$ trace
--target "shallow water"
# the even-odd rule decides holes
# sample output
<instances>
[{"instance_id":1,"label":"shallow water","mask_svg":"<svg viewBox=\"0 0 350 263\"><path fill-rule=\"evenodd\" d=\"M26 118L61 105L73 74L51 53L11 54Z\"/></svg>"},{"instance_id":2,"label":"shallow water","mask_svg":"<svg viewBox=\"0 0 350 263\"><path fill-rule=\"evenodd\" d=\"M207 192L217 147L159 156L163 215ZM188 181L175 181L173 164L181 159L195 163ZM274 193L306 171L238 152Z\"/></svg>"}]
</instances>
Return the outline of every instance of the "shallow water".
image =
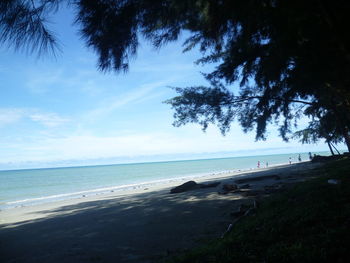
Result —
<instances>
[{"instance_id":1,"label":"shallow water","mask_svg":"<svg viewBox=\"0 0 350 263\"><path fill-rule=\"evenodd\" d=\"M22 170L0 171L0 209L4 209L19 206L78 197L112 191L116 191L133 187L138 184L149 182L158 182L167 181L178 178L189 177L194 177L230 171L235 172L242 170L247 170L256 168L259 161L261 168L266 167L266 161L269 165L284 164L289 163L289 157L291 157L293 162L298 162L298 153L288 154L237 157L216 159L194 160L163 162L124 164L60 168ZM308 160L308 153L301 153L302 160ZM322 155L328 155L328 152L322 152Z\"/></svg>"}]
</instances>

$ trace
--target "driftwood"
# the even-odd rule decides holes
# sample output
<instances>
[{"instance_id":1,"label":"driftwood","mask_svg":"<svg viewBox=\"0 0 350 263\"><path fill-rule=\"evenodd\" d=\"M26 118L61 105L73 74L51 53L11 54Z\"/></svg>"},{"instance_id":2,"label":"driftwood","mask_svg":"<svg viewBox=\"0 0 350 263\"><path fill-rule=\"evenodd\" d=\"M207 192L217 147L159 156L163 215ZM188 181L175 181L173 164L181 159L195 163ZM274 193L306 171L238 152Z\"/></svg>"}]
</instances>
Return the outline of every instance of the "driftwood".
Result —
<instances>
[{"instance_id":1,"label":"driftwood","mask_svg":"<svg viewBox=\"0 0 350 263\"><path fill-rule=\"evenodd\" d=\"M179 193L195 189L199 188L198 184L194 181L188 181L181 185L171 189L170 192L171 193Z\"/></svg>"},{"instance_id":2,"label":"driftwood","mask_svg":"<svg viewBox=\"0 0 350 263\"><path fill-rule=\"evenodd\" d=\"M250 190L246 191L241 191L239 192L242 196L247 197L253 197L257 196L264 195L266 192L262 190Z\"/></svg>"},{"instance_id":3,"label":"driftwood","mask_svg":"<svg viewBox=\"0 0 350 263\"><path fill-rule=\"evenodd\" d=\"M268 175L264 176L261 176L251 177L235 180L235 183L238 184L248 183L249 182L260 181L268 179L280 180L281 179L280 176L276 175Z\"/></svg>"},{"instance_id":4,"label":"driftwood","mask_svg":"<svg viewBox=\"0 0 350 263\"><path fill-rule=\"evenodd\" d=\"M199 187L202 188L206 188L215 187L219 185L221 183L219 182L213 182L215 183L203 184L199 184Z\"/></svg>"},{"instance_id":5,"label":"driftwood","mask_svg":"<svg viewBox=\"0 0 350 263\"><path fill-rule=\"evenodd\" d=\"M218 191L218 194L225 194L223 195L230 193L235 193L240 191L240 190L236 184L223 184L222 189Z\"/></svg>"},{"instance_id":6,"label":"driftwood","mask_svg":"<svg viewBox=\"0 0 350 263\"><path fill-rule=\"evenodd\" d=\"M223 238L230 232L231 232L233 225L233 223L230 223L226 231L222 234L221 238Z\"/></svg>"},{"instance_id":7,"label":"driftwood","mask_svg":"<svg viewBox=\"0 0 350 263\"><path fill-rule=\"evenodd\" d=\"M230 192L238 189L238 186L234 184L224 184L223 186L223 190L227 192Z\"/></svg>"},{"instance_id":8,"label":"driftwood","mask_svg":"<svg viewBox=\"0 0 350 263\"><path fill-rule=\"evenodd\" d=\"M254 209L257 209L258 208L258 204L257 200L254 199L253 204Z\"/></svg>"},{"instance_id":9,"label":"driftwood","mask_svg":"<svg viewBox=\"0 0 350 263\"><path fill-rule=\"evenodd\" d=\"M183 184L171 189L170 192L171 193L179 193L188 191L196 189L200 189L205 188L215 187L219 185L220 183L221 182L216 182L208 184L199 184L194 181L188 181Z\"/></svg>"},{"instance_id":10,"label":"driftwood","mask_svg":"<svg viewBox=\"0 0 350 263\"><path fill-rule=\"evenodd\" d=\"M234 217L238 217L242 215L243 214L245 210L243 206L244 205L240 205L237 210L230 213L230 215Z\"/></svg>"},{"instance_id":11,"label":"driftwood","mask_svg":"<svg viewBox=\"0 0 350 263\"><path fill-rule=\"evenodd\" d=\"M228 233L232 231L234 225L242 218L250 214L255 210L257 209L258 205L256 200L254 200L253 203L253 207L247 208L247 210L244 210L244 206L242 205L240 205L239 210L230 214L233 215L237 216L229 225L225 232L221 235L221 238L224 238Z\"/></svg>"}]
</instances>

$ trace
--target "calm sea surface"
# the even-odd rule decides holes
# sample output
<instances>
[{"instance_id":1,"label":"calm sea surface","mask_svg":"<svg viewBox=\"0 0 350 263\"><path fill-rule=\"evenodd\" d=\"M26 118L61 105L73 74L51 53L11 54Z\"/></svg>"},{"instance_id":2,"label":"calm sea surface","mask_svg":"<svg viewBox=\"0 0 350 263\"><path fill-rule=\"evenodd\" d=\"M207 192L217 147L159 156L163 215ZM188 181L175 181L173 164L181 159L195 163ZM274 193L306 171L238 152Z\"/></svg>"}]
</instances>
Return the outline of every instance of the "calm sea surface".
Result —
<instances>
[{"instance_id":1,"label":"calm sea surface","mask_svg":"<svg viewBox=\"0 0 350 263\"><path fill-rule=\"evenodd\" d=\"M297 162L298 153L289 154L254 156L212 159L146 163L93 166L61 168L40 169L0 171L0 209L4 209L22 205L28 205L41 202L47 202L61 199L74 198L79 196L99 193L133 185L148 182L154 182L164 180L171 180L176 178L201 176L219 172L243 170L252 168L256 168L258 160L261 164L261 167L265 167L267 161L270 165L283 164L288 163L289 157L292 157L293 162ZM302 160L308 160L308 153L301 153ZM328 152L322 152L322 155L328 155Z\"/></svg>"}]
</instances>

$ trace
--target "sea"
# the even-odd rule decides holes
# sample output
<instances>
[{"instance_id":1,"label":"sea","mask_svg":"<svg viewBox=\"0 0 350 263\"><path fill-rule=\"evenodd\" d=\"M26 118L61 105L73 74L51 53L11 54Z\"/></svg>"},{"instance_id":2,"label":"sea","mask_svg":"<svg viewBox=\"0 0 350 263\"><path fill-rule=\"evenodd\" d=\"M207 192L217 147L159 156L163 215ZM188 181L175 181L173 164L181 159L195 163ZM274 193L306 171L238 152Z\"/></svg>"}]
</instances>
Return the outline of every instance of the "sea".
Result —
<instances>
[{"instance_id":1,"label":"sea","mask_svg":"<svg viewBox=\"0 0 350 263\"><path fill-rule=\"evenodd\" d=\"M144 185L157 184L173 181L206 176L211 175L214 177L222 173L244 171L253 169L257 169L258 162L260 162L260 168L289 163L289 158L294 162L298 162L298 155L300 154L302 161L310 160L308 153L291 153L293 154L284 154L223 158L192 160L156 162L90 166L55 168L12 170L0 171L0 210L68 199L79 198L86 196L101 194L113 191L114 192L122 191L137 187ZM315 154L329 155L329 152L321 152Z\"/></svg>"}]
</instances>

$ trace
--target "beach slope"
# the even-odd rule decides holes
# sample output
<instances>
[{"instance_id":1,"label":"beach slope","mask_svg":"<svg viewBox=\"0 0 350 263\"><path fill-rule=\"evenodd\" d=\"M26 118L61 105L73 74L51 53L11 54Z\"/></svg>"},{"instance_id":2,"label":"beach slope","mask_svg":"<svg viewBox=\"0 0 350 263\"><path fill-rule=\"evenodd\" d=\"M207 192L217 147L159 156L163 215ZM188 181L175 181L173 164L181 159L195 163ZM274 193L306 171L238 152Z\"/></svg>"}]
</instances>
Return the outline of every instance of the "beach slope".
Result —
<instances>
[{"instance_id":1,"label":"beach slope","mask_svg":"<svg viewBox=\"0 0 350 263\"><path fill-rule=\"evenodd\" d=\"M177 253L196 246L210 239L220 238L234 218L235 211L244 205L249 206L256 200L270 194L272 189L279 190L295 182L307 180L307 171L315 168L315 164L307 162L293 165L289 165L237 175L228 174L224 177L211 179L221 183L215 187L195 189L190 191L174 194L169 193L170 188L174 186L168 185L164 188L153 188L140 190L136 193L129 193L122 195L98 196L5 210L0 212L0 258L1 262L154 262ZM236 185L241 191L223 191L224 185Z\"/></svg>"}]
</instances>

